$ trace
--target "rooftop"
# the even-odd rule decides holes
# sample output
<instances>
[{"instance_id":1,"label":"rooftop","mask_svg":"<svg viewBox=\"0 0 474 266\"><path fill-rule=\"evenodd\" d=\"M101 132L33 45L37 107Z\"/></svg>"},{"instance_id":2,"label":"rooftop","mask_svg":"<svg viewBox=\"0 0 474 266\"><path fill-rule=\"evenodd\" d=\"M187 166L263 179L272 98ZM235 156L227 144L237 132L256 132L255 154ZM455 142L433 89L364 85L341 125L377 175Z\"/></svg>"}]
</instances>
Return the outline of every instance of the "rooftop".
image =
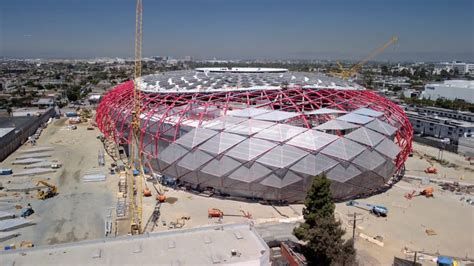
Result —
<instances>
[{"instance_id":1,"label":"rooftop","mask_svg":"<svg viewBox=\"0 0 474 266\"><path fill-rule=\"evenodd\" d=\"M235 264L262 265L269 264L269 249L265 242L257 233L254 228L247 224L227 224L221 225L177 230L133 236L87 241L65 244L31 248L22 250L0 251L0 255L3 261L2 265L36 265L40 264L49 265L140 265L148 264L173 265L198 265L221 264Z\"/></svg>"},{"instance_id":2,"label":"rooftop","mask_svg":"<svg viewBox=\"0 0 474 266\"><path fill-rule=\"evenodd\" d=\"M429 115L427 115L420 113L412 111L405 111L405 112L409 118L414 118L432 122L436 124L438 124L456 127L465 127L474 128L474 123L467 121L456 119L444 117Z\"/></svg>"},{"instance_id":3,"label":"rooftop","mask_svg":"<svg viewBox=\"0 0 474 266\"><path fill-rule=\"evenodd\" d=\"M27 126L31 121L35 119L34 117L0 117L0 128L12 128L21 129Z\"/></svg>"},{"instance_id":4,"label":"rooftop","mask_svg":"<svg viewBox=\"0 0 474 266\"><path fill-rule=\"evenodd\" d=\"M354 83L337 78L327 76L321 73L291 72L287 72L286 69L271 69L247 68L243 69L237 68L217 70L209 72L208 69L202 69L168 72L146 76L142 77L141 89L146 92L163 93L183 93L206 92L217 92L259 90L271 90L280 89L286 86L301 86L302 88L323 89L356 90L364 90L363 87Z\"/></svg>"},{"instance_id":5,"label":"rooftop","mask_svg":"<svg viewBox=\"0 0 474 266\"><path fill-rule=\"evenodd\" d=\"M0 128L0 138L1 138L9 133L15 129L16 128Z\"/></svg>"},{"instance_id":6,"label":"rooftop","mask_svg":"<svg viewBox=\"0 0 474 266\"><path fill-rule=\"evenodd\" d=\"M474 91L474 81L472 80L446 80L442 83L434 83L426 84L426 86L442 86L455 87L473 89Z\"/></svg>"}]
</instances>

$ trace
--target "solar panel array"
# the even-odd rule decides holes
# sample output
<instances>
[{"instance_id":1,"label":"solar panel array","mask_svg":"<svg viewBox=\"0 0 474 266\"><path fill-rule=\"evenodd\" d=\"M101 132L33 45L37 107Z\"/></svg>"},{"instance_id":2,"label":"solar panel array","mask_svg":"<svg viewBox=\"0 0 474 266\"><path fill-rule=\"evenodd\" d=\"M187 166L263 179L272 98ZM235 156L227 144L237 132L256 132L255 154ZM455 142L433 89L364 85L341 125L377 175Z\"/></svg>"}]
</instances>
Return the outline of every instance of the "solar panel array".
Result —
<instances>
[{"instance_id":1,"label":"solar panel array","mask_svg":"<svg viewBox=\"0 0 474 266\"><path fill-rule=\"evenodd\" d=\"M359 90L363 90L364 88L354 83L327 76L321 73L288 72L284 73L226 73L200 72L189 70L166 72L162 74L149 75L142 77L141 89L147 92L166 93L189 92L206 92L269 89L281 88L282 86L295 85L311 88L355 89Z\"/></svg>"}]
</instances>

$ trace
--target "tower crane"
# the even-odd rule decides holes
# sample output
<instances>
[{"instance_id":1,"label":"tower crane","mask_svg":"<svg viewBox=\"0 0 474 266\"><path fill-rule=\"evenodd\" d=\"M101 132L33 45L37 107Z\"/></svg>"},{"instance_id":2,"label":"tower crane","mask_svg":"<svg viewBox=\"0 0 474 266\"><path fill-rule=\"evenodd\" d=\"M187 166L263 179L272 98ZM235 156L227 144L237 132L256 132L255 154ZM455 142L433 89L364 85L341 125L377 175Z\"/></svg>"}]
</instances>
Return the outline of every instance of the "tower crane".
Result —
<instances>
[{"instance_id":1,"label":"tower crane","mask_svg":"<svg viewBox=\"0 0 474 266\"><path fill-rule=\"evenodd\" d=\"M394 36L390 39L390 40L380 47L375 50L362 60L348 69L344 69L340 63L338 61L337 63L340 69L339 71L330 73L331 75L344 79L348 79L352 77L359 72L364 65L369 61L379 54L381 53L387 48L398 41L398 37Z\"/></svg>"},{"instance_id":2,"label":"tower crane","mask_svg":"<svg viewBox=\"0 0 474 266\"><path fill-rule=\"evenodd\" d=\"M141 114L141 102L140 95L142 64L141 60L142 52L142 0L136 0L136 13L135 46L135 59L133 91L133 100L131 128L131 135L129 165L128 182L130 215L131 221L131 234L142 234L142 202L143 172L143 166L141 156L140 144L141 140L141 128L140 124Z\"/></svg>"}]
</instances>

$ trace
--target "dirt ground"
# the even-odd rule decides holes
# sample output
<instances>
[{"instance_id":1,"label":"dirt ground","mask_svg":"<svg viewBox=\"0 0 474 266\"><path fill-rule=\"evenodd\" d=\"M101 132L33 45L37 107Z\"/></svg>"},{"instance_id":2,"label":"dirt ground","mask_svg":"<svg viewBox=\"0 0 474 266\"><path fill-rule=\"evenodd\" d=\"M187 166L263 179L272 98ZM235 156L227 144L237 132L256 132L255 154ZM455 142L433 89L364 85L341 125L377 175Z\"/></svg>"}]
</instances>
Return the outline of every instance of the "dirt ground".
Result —
<instances>
[{"instance_id":1,"label":"dirt ground","mask_svg":"<svg viewBox=\"0 0 474 266\"><path fill-rule=\"evenodd\" d=\"M5 242L12 243L18 243L24 240L30 240L36 245L63 243L87 239L104 238L104 220L106 216L110 212L109 208L115 205L116 181L114 177L108 176L106 182L96 182L86 183L82 182L82 176L87 173L96 172L106 173L106 167L98 167L98 153L103 144L96 138L99 133L98 129L86 130L87 124L77 124L77 130L66 130L66 118L55 121L44 130L39 139L36 146L24 145L14 152L2 163L2 167L12 168L16 173L23 170L24 165L11 165L12 161L18 156L20 151L36 147L54 147L53 157L45 158L49 161L57 160L64 165L54 173L29 177L0 176L0 180L6 188L29 187L35 186L38 180L44 179L58 187L59 194L52 198L44 200L36 200L36 191L32 191L29 195L22 193L15 198L10 191L4 198L22 199L14 203L25 207L29 202L36 212L27 219L35 221L35 225L15 230L22 235ZM106 156L106 165L110 165L111 159ZM18 213L21 211L13 209L4 210ZM0 206L6 208L7 204L3 202Z\"/></svg>"},{"instance_id":2,"label":"dirt ground","mask_svg":"<svg viewBox=\"0 0 474 266\"><path fill-rule=\"evenodd\" d=\"M470 165L468 161L463 156L446 151L443 152L443 159L447 161L450 165L442 165L437 161L430 158L438 158L439 149L433 147L420 144L413 142L414 157L409 157L405 165L407 175L422 176L426 176L434 178L444 179L470 183L474 183L474 165ZM438 170L438 174L427 174L423 171L430 166L434 166Z\"/></svg>"},{"instance_id":3,"label":"dirt ground","mask_svg":"<svg viewBox=\"0 0 474 266\"><path fill-rule=\"evenodd\" d=\"M474 207L459 199L464 195L458 195L435 187L435 198L416 197L411 200L404 199L404 195L414 189L420 191L423 187L418 182L410 183L402 181L386 192L366 199L360 199L359 202L382 205L388 208L389 212L387 217L377 217L364 210L348 206L344 203L337 204L337 215L341 217L348 232L352 232L352 225L349 220L354 212L358 213L357 231L373 237L378 235L383 237L385 246L381 247L359 238L356 241L357 249L368 255L379 262L371 265L390 265L394 256L404 257L402 250L405 246L411 250L424 251L432 254L437 253L450 256L474 258ZM435 231L436 235L430 236L426 233L427 228Z\"/></svg>"},{"instance_id":4,"label":"dirt ground","mask_svg":"<svg viewBox=\"0 0 474 266\"><path fill-rule=\"evenodd\" d=\"M184 216L190 216L190 219L185 222L185 227L192 227L215 224L219 223L219 219L215 218L211 219L208 218L208 209L213 208L219 209L225 213L221 223L232 223L248 221L248 218L244 217L243 213L250 214L254 223L272 222L276 222L281 219L296 218L301 216L303 205L299 204L284 206L276 206L266 205L255 202L248 202L233 200L224 200L216 198L199 196L185 191L174 190L170 189L167 193L167 202L161 205L161 213L159 221L154 231L161 231L168 230L169 222L176 222L176 220ZM149 217L153 210L155 202L154 198L149 198L144 201L144 217ZM164 220L167 225L163 225Z\"/></svg>"}]
</instances>

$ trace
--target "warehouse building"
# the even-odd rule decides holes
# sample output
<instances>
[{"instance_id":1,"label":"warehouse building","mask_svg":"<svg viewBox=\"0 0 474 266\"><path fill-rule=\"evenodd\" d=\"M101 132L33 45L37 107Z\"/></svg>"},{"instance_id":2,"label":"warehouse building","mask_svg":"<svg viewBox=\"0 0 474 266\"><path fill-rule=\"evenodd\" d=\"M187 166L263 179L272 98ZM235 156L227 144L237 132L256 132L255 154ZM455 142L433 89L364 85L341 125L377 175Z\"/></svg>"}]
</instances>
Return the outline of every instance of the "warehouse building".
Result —
<instances>
[{"instance_id":1,"label":"warehouse building","mask_svg":"<svg viewBox=\"0 0 474 266\"><path fill-rule=\"evenodd\" d=\"M85 241L73 243L47 246L28 249L5 251L0 251L2 259L2 265L79 265L83 266L90 265L213 265L270 265L270 249L253 227L248 224L227 224L221 225L153 233L137 236Z\"/></svg>"},{"instance_id":2,"label":"warehouse building","mask_svg":"<svg viewBox=\"0 0 474 266\"><path fill-rule=\"evenodd\" d=\"M414 133L422 134L424 136L429 136L434 137L440 139L449 138L451 142L457 143L459 138L463 137L465 133L469 133L474 132L474 123L458 120L441 117L427 115L414 112L407 111L406 113L413 127Z\"/></svg>"},{"instance_id":3,"label":"warehouse building","mask_svg":"<svg viewBox=\"0 0 474 266\"><path fill-rule=\"evenodd\" d=\"M461 99L467 101L465 102L474 103L474 81L464 80L447 80L442 83L434 83L425 85L425 89L420 97L427 99L434 100L441 98L451 100Z\"/></svg>"},{"instance_id":4,"label":"warehouse building","mask_svg":"<svg viewBox=\"0 0 474 266\"><path fill-rule=\"evenodd\" d=\"M410 111L414 111L418 113L434 116L442 117L456 120L460 120L470 122L474 122L474 113L467 111L463 111L441 108L437 107L423 106L416 106L412 107L406 107L406 109Z\"/></svg>"},{"instance_id":5,"label":"warehouse building","mask_svg":"<svg viewBox=\"0 0 474 266\"><path fill-rule=\"evenodd\" d=\"M35 134L37 130L42 124L46 122L52 117L56 114L54 108L48 108L41 113L37 116L24 116L4 117L0 117L0 161L2 161L10 154L14 151L21 145L27 141L29 137Z\"/></svg>"}]
</instances>

